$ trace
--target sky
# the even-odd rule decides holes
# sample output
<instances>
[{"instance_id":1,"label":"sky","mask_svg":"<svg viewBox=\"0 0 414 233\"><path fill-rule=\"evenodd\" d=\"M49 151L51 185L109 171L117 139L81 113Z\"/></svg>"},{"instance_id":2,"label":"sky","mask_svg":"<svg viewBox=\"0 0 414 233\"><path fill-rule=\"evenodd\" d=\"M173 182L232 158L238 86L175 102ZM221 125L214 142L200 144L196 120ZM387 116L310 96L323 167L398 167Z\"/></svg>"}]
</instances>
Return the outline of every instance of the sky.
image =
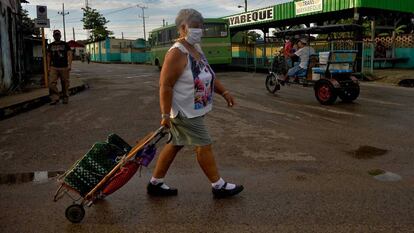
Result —
<instances>
[{"instance_id":1,"label":"sky","mask_svg":"<svg viewBox=\"0 0 414 233\"><path fill-rule=\"evenodd\" d=\"M245 0L200 0L196 1L186 0L88 0L90 7L98 10L106 19L110 21L107 25L108 29L113 32L116 38L121 38L123 32L125 39L135 39L144 37L143 28L142 9L137 7L137 5L147 7L144 12L146 19L146 33L148 39L148 34L151 30L162 26L164 18L169 24L173 24L177 13L180 9L187 8L193 8L201 12L204 17L208 18L221 17L244 12L244 1ZM22 5L29 13L29 17L36 18L36 5L45 5L49 9L47 14L50 21L50 28L45 30L46 38L52 39L52 32L55 28L61 30L63 35L63 21L62 16L57 13L62 11L62 3L65 3L65 12L70 12L65 16L66 26L66 41L73 40L73 28L76 40L82 40L87 38L87 31L83 30L82 15L81 7L85 7L85 0L28 0L29 3L23 3ZM256 9L274 5L292 0L248 0L248 10ZM243 6L243 8L239 8L238 6Z\"/></svg>"}]
</instances>

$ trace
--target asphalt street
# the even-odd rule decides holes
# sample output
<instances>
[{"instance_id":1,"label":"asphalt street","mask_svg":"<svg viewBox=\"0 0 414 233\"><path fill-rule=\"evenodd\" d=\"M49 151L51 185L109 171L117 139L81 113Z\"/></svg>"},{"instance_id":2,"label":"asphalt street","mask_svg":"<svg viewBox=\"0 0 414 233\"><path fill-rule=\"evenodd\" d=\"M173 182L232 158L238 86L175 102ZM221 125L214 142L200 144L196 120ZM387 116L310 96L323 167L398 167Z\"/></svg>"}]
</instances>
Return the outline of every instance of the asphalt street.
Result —
<instances>
[{"instance_id":1,"label":"asphalt street","mask_svg":"<svg viewBox=\"0 0 414 233\"><path fill-rule=\"evenodd\" d=\"M53 195L58 186L55 178L43 179L37 177L36 181L22 182L22 175L40 171L65 171L97 141L104 141L109 133L117 133L131 144L159 127L158 83L159 71L154 66L125 64L90 64L74 62L71 78L80 78L88 83L88 89L71 97L68 105L46 106L0 121L0 210L1 232L414 232L414 89L362 82L360 98L351 104L338 102L331 106L322 106L316 101L312 88L297 86L282 87L281 91L274 95L269 94L264 86L265 74L244 72L220 71L217 76L235 97L236 107L228 108L222 98L216 94L213 111L206 116L220 173L225 180L245 185L245 189L239 196L222 200L213 199L210 184L198 165L192 148L185 148L177 157L166 178L168 185L178 188L178 196L169 198L153 198L146 195L146 188L154 163L137 175L119 191L86 209L86 216L80 224L73 224L65 219L65 208L71 204L69 197L53 203ZM20 177L15 181L11 177Z\"/></svg>"}]
</instances>

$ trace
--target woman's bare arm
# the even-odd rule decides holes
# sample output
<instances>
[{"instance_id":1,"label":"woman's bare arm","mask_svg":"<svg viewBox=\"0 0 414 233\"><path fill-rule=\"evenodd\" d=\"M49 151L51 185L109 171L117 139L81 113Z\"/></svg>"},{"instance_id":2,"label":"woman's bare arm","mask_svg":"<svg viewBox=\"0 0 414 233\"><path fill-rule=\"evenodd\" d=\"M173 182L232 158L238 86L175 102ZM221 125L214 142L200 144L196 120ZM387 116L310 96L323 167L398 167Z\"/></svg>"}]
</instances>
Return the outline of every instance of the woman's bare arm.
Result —
<instances>
[{"instance_id":1,"label":"woman's bare arm","mask_svg":"<svg viewBox=\"0 0 414 233\"><path fill-rule=\"evenodd\" d=\"M222 95L225 100L226 100L229 107L231 107L236 104L235 103L234 99L229 91L225 89L225 88L221 82L216 78L214 80L214 88L216 93Z\"/></svg>"},{"instance_id":2,"label":"woman's bare arm","mask_svg":"<svg viewBox=\"0 0 414 233\"><path fill-rule=\"evenodd\" d=\"M187 56L182 52L176 48L168 52L165 57L163 66L161 71L159 84L160 86L159 90L160 100L160 106L161 114L169 114L172 106L172 100L173 88L176 82L179 78L183 72L185 67L187 64ZM169 119L163 119L161 123L163 125L169 126Z\"/></svg>"}]
</instances>

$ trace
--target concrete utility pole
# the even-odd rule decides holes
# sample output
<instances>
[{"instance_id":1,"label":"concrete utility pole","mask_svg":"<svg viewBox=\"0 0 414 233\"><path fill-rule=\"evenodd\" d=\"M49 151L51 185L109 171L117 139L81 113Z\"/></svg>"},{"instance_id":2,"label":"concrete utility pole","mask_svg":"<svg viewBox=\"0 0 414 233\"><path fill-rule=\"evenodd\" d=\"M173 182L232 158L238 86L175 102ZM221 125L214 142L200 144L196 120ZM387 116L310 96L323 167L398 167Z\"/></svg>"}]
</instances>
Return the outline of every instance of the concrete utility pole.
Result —
<instances>
[{"instance_id":1,"label":"concrete utility pole","mask_svg":"<svg viewBox=\"0 0 414 233\"><path fill-rule=\"evenodd\" d=\"M72 28L73 34L73 40L76 41L75 35L75 31L73 26Z\"/></svg>"},{"instance_id":2,"label":"concrete utility pole","mask_svg":"<svg viewBox=\"0 0 414 233\"><path fill-rule=\"evenodd\" d=\"M65 24L65 15L68 15L69 13L70 12L65 12L64 5L64 3L62 3L62 12L59 12L57 13L63 16L63 23L64 37L64 41L66 41L66 37Z\"/></svg>"},{"instance_id":3,"label":"concrete utility pole","mask_svg":"<svg viewBox=\"0 0 414 233\"><path fill-rule=\"evenodd\" d=\"M44 28L42 26L41 30L42 38L42 51L43 59L44 73L44 77L45 87L48 88L48 70L47 57L46 44Z\"/></svg>"},{"instance_id":4,"label":"concrete utility pole","mask_svg":"<svg viewBox=\"0 0 414 233\"><path fill-rule=\"evenodd\" d=\"M144 36L144 40L146 40L146 31L145 18L149 18L147 17L145 17L145 9L148 9L148 7L144 7L144 6L137 5L137 7L142 9L142 15L138 17L142 17L143 21L143 28Z\"/></svg>"}]
</instances>

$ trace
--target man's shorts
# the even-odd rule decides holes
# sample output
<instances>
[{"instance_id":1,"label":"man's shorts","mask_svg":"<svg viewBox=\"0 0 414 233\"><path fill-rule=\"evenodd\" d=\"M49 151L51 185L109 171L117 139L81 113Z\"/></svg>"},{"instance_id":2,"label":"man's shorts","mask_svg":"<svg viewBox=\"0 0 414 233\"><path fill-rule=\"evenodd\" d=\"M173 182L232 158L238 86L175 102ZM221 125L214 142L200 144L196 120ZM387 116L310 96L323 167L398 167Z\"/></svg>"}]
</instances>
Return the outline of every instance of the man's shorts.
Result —
<instances>
[{"instance_id":1,"label":"man's shorts","mask_svg":"<svg viewBox=\"0 0 414 233\"><path fill-rule=\"evenodd\" d=\"M307 70L302 68L298 65L295 66L288 70L287 76L290 77L301 77L306 76L307 72Z\"/></svg>"}]
</instances>

